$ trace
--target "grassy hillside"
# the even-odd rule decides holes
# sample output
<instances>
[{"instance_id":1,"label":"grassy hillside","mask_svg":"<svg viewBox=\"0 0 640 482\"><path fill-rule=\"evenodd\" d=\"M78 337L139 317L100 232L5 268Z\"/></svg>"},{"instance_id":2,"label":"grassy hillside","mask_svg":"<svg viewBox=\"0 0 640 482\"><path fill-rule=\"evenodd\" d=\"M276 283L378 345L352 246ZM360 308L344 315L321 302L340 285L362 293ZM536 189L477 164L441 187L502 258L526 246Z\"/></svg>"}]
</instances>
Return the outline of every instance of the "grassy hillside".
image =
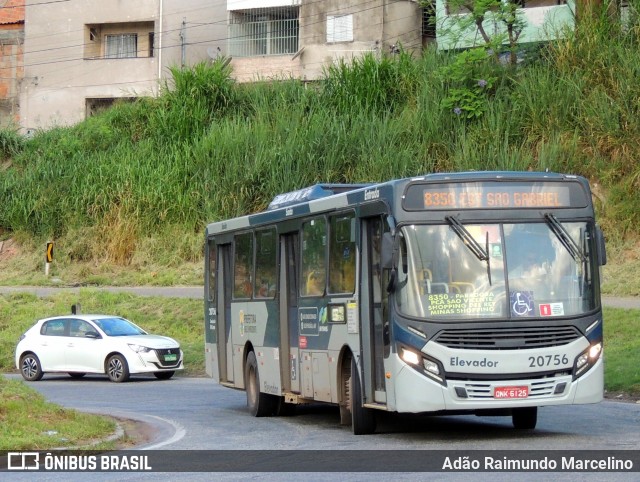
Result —
<instances>
[{"instance_id":1,"label":"grassy hillside","mask_svg":"<svg viewBox=\"0 0 640 482\"><path fill-rule=\"evenodd\" d=\"M185 70L173 69L174 85L160 96L118 106L73 127L52 128L27 141L11 131L0 132L0 241L12 238L23 250L39 254L20 263L21 275L41 270L40 244L48 239L56 240L56 263L85 266L85 278L98 275L102 264L130 267L147 280L183 266L197 266L202 257L202 232L207 222L263 209L275 194L320 182L364 182L448 170L550 170L584 175L592 182L600 219L611 246L633 241L639 233L640 141L640 28L636 22L624 31L604 18L587 23L567 39L534 51L516 68L495 63L492 56L444 54L429 50L419 59L404 53L377 60L368 56L349 65L340 64L328 69L324 80L308 85L292 80L244 85L235 84L223 63L201 64Z\"/></svg>"}]
</instances>

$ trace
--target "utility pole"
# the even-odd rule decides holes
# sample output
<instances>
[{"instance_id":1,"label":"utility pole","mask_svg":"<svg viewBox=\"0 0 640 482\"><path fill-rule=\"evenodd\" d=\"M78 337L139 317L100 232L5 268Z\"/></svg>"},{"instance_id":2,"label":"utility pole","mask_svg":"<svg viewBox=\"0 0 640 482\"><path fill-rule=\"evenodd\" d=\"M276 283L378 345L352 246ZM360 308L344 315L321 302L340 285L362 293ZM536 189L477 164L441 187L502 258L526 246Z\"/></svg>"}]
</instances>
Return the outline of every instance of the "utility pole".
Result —
<instances>
[{"instance_id":1,"label":"utility pole","mask_svg":"<svg viewBox=\"0 0 640 482\"><path fill-rule=\"evenodd\" d=\"M186 60L186 17L183 17L180 34L181 44L181 67L185 68Z\"/></svg>"}]
</instances>

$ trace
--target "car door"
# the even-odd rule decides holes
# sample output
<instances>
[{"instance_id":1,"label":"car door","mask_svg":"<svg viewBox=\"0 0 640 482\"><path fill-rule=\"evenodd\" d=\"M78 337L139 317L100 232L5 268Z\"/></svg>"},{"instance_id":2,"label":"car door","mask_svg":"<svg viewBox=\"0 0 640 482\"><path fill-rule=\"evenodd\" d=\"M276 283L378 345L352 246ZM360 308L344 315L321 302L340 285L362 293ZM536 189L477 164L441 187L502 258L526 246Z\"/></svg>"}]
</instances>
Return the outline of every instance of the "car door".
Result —
<instances>
[{"instance_id":1,"label":"car door","mask_svg":"<svg viewBox=\"0 0 640 482\"><path fill-rule=\"evenodd\" d=\"M69 326L69 331L65 348L65 362L66 370L72 372L80 372L91 373L93 372L104 373L104 358L103 349L104 341L100 336L97 329L87 321L73 318L68 320Z\"/></svg>"},{"instance_id":2,"label":"car door","mask_svg":"<svg viewBox=\"0 0 640 482\"><path fill-rule=\"evenodd\" d=\"M65 351L66 339L65 335L67 328L66 320L62 319L55 319L47 321L43 324L39 334L38 334L33 348L40 361L43 372L64 370L65 360Z\"/></svg>"}]
</instances>

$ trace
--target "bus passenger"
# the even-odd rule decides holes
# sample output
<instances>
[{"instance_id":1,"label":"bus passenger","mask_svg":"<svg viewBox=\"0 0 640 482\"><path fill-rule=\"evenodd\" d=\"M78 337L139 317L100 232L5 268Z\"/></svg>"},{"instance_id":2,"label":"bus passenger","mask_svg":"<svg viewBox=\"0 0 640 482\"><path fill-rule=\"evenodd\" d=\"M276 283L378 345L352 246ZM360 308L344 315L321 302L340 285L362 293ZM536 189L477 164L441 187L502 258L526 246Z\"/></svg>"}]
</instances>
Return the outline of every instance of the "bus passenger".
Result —
<instances>
[{"instance_id":1,"label":"bus passenger","mask_svg":"<svg viewBox=\"0 0 640 482\"><path fill-rule=\"evenodd\" d=\"M321 296L324 292L325 278L324 273L320 270L313 270L308 273L307 277L306 286L306 295L315 296Z\"/></svg>"}]
</instances>

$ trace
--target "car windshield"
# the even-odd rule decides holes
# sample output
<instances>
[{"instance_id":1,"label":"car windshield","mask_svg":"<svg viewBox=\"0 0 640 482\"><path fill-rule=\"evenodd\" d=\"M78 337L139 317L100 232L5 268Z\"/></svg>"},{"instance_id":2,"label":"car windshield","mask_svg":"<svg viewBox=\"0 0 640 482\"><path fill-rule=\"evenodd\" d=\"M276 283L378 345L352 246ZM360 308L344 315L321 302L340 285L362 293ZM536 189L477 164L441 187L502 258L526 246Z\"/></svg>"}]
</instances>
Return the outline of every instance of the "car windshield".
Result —
<instances>
[{"instance_id":1,"label":"car windshield","mask_svg":"<svg viewBox=\"0 0 640 482\"><path fill-rule=\"evenodd\" d=\"M125 319L117 317L112 318L105 318L95 319L94 322L107 336L118 336L141 335L146 334L146 332L129 321Z\"/></svg>"},{"instance_id":2,"label":"car windshield","mask_svg":"<svg viewBox=\"0 0 640 482\"><path fill-rule=\"evenodd\" d=\"M414 317L434 319L512 318L570 316L587 312L595 308L594 256L592 228L585 222L560 222L554 217L545 222L514 224L484 224L464 225L453 219L447 218L447 224L434 226L415 225L403 227L401 231L399 272L396 293L396 302L401 312Z\"/></svg>"}]
</instances>

